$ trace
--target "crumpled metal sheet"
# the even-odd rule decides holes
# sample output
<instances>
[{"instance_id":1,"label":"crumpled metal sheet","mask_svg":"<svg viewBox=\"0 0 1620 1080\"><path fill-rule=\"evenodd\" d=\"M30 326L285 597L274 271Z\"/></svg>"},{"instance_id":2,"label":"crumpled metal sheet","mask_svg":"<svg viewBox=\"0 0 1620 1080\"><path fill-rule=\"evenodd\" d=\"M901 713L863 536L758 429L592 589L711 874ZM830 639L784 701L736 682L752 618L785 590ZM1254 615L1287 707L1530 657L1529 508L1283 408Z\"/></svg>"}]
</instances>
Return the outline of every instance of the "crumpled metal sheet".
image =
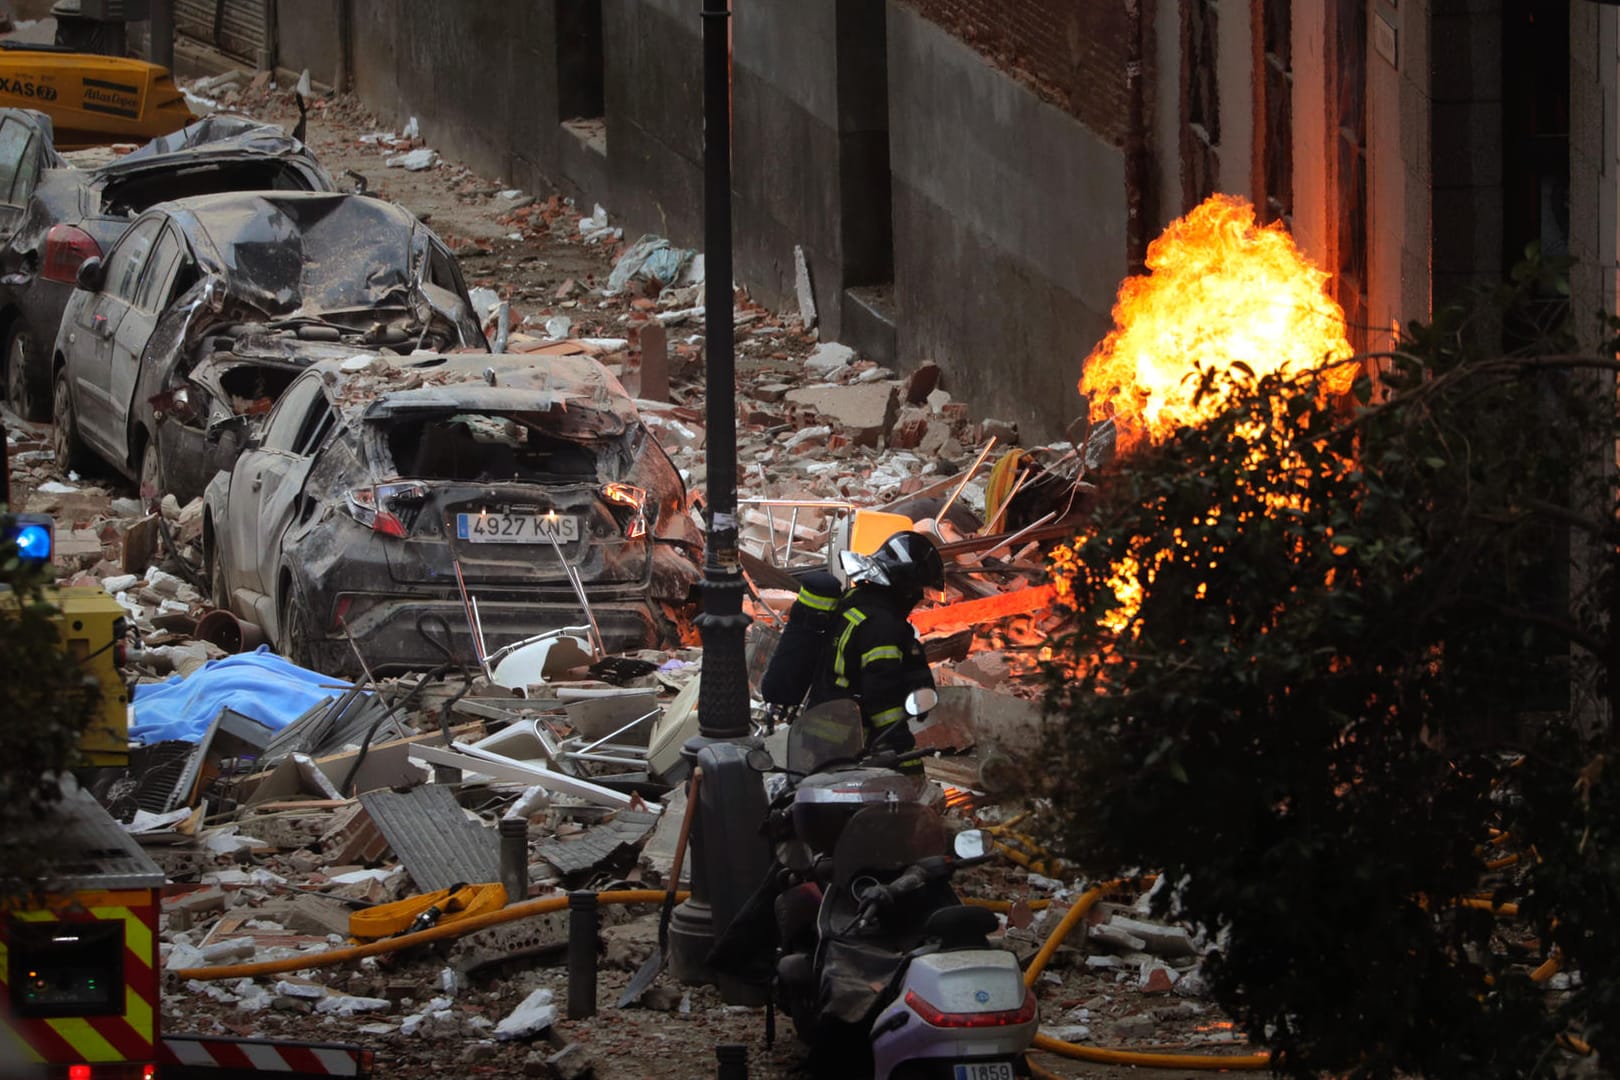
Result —
<instances>
[{"instance_id":1,"label":"crumpled metal sheet","mask_svg":"<svg viewBox=\"0 0 1620 1080\"><path fill-rule=\"evenodd\" d=\"M436 891L460 883L478 884L499 881L499 838L496 830L470 820L447 786L427 784L402 792L379 789L361 794L359 800L421 891Z\"/></svg>"}]
</instances>

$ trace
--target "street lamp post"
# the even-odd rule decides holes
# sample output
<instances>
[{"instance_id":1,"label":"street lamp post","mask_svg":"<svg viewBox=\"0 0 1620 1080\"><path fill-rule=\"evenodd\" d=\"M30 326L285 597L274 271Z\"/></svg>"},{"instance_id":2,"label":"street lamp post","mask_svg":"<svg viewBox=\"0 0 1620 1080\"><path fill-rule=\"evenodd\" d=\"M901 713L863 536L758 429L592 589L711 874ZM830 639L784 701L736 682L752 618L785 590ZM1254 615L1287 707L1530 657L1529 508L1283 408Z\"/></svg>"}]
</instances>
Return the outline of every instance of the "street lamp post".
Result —
<instances>
[{"instance_id":1,"label":"street lamp post","mask_svg":"<svg viewBox=\"0 0 1620 1080\"><path fill-rule=\"evenodd\" d=\"M705 777L692 831L691 896L672 915L669 933L672 970L686 983L711 981L705 960L714 940L717 922L727 921L757 880L752 870L738 872L754 861L733 848L746 845L737 831L745 818L758 812L758 795L736 768L738 750L718 745L750 740L750 714L744 638L751 619L741 610L745 589L738 549L734 336L730 170L729 10L727 0L702 0L704 126L707 510L708 516L702 586L702 610L696 621L703 647L699 707L699 733L682 750L694 766L703 754Z\"/></svg>"}]
</instances>

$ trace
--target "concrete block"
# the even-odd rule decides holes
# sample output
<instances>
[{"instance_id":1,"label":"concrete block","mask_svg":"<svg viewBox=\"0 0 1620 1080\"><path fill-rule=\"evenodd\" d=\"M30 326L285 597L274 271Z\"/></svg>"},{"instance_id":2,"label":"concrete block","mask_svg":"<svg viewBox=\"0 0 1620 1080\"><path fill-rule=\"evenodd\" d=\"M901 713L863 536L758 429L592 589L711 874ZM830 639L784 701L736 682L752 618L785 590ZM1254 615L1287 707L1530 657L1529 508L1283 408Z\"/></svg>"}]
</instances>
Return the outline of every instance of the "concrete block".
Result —
<instances>
[{"instance_id":1,"label":"concrete block","mask_svg":"<svg viewBox=\"0 0 1620 1080\"><path fill-rule=\"evenodd\" d=\"M1127 952L1138 952L1144 950L1147 945L1146 941L1111 923L1089 927L1087 935L1088 939L1110 949Z\"/></svg>"},{"instance_id":2,"label":"concrete block","mask_svg":"<svg viewBox=\"0 0 1620 1080\"><path fill-rule=\"evenodd\" d=\"M1124 917L1116 916L1108 924L1144 942L1143 948L1147 951L1165 957L1190 957L1196 955L1197 951L1187 930L1178 926L1168 926Z\"/></svg>"},{"instance_id":3,"label":"concrete block","mask_svg":"<svg viewBox=\"0 0 1620 1080\"><path fill-rule=\"evenodd\" d=\"M377 862L389 852L390 846L363 806L357 804L328 819L328 827L319 840L323 853L330 864L364 864Z\"/></svg>"},{"instance_id":4,"label":"concrete block","mask_svg":"<svg viewBox=\"0 0 1620 1080\"><path fill-rule=\"evenodd\" d=\"M449 965L459 973L466 974L497 963L536 956L566 947L568 940L568 916L565 911L537 915L484 929L457 940L448 957Z\"/></svg>"},{"instance_id":5,"label":"concrete block","mask_svg":"<svg viewBox=\"0 0 1620 1080\"><path fill-rule=\"evenodd\" d=\"M919 746L960 749L973 745L1001 748L1014 752L1033 752L1039 746L1044 718L1039 704L982 687L957 685L939 687L939 702L929 714L927 723L915 730Z\"/></svg>"},{"instance_id":6,"label":"concrete block","mask_svg":"<svg viewBox=\"0 0 1620 1080\"><path fill-rule=\"evenodd\" d=\"M898 412L898 395L894 383L881 382L843 386L831 385L813 386L791 391L787 395L787 400L806 406L835 421L855 445L876 447L892 428Z\"/></svg>"}]
</instances>

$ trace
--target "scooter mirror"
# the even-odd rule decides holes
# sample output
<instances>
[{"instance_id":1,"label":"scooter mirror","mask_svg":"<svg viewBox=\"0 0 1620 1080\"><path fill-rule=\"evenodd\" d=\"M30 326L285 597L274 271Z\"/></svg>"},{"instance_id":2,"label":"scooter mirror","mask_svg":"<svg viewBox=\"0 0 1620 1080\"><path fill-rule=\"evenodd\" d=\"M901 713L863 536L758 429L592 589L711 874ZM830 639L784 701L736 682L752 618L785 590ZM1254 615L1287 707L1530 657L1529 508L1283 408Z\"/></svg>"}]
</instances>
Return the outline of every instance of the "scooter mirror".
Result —
<instances>
[{"instance_id":1,"label":"scooter mirror","mask_svg":"<svg viewBox=\"0 0 1620 1080\"><path fill-rule=\"evenodd\" d=\"M749 750L745 756L745 760L748 766L758 772L763 773L771 771L775 766L774 759L770 751L762 747L754 747Z\"/></svg>"},{"instance_id":2,"label":"scooter mirror","mask_svg":"<svg viewBox=\"0 0 1620 1080\"><path fill-rule=\"evenodd\" d=\"M956 835L953 846L957 858L970 859L982 857L986 852L985 834L980 830L975 829L962 831Z\"/></svg>"},{"instance_id":3,"label":"scooter mirror","mask_svg":"<svg viewBox=\"0 0 1620 1080\"><path fill-rule=\"evenodd\" d=\"M924 716L938 704L938 693L932 688L923 688L911 692L905 700L904 706L908 715L915 717Z\"/></svg>"}]
</instances>

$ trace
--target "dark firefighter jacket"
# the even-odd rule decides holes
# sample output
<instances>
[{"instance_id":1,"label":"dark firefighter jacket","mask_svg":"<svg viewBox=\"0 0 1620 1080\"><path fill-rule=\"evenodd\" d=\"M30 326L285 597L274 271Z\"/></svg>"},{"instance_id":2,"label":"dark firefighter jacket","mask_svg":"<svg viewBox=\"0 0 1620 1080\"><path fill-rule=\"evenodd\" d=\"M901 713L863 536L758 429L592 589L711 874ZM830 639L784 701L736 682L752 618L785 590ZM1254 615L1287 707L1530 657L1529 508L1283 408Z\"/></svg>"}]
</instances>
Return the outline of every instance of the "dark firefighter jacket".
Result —
<instances>
[{"instance_id":1,"label":"dark firefighter jacket","mask_svg":"<svg viewBox=\"0 0 1620 1080\"><path fill-rule=\"evenodd\" d=\"M891 748L908 750L913 744L905 723L904 698L915 689L933 688L933 679L923 648L906 616L910 607L903 607L889 588L865 584L852 588L840 601L828 631L807 706L842 697L854 697L859 703L871 739L899 724Z\"/></svg>"}]
</instances>

